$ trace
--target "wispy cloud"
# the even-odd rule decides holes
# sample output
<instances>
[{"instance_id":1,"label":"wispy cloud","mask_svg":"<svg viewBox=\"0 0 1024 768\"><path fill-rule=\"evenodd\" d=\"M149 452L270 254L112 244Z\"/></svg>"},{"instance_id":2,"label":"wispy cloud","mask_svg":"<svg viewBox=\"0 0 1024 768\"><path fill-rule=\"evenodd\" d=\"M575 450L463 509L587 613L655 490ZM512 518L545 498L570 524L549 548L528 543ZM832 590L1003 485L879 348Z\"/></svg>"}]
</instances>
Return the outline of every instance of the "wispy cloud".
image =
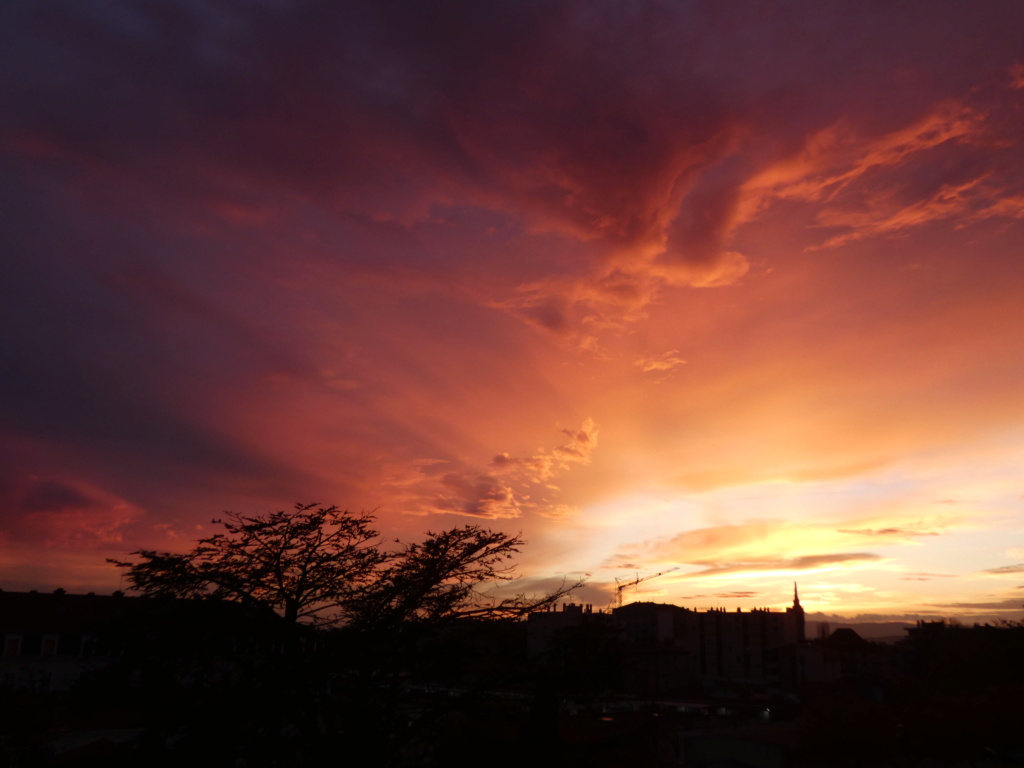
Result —
<instances>
[{"instance_id":1,"label":"wispy cloud","mask_svg":"<svg viewBox=\"0 0 1024 768\"><path fill-rule=\"evenodd\" d=\"M947 101L912 123L878 137L858 135L848 119L844 118L808 137L799 152L772 165L749 180L745 186L752 198L746 205L747 215L752 216L771 200L792 198L807 201L833 201L841 191L875 169L898 167L914 154L932 149L948 141L961 141L977 132L977 119L971 110L962 104Z\"/></svg>"},{"instance_id":2,"label":"wispy cloud","mask_svg":"<svg viewBox=\"0 0 1024 768\"><path fill-rule=\"evenodd\" d=\"M755 563L767 557L771 562L787 562L798 564L806 551L817 552L813 557L829 557L832 552L846 558L850 545L913 544L918 537L938 535L952 523L950 519L936 516L927 520L891 518L885 522L899 522L895 525L879 525L882 520L876 517L850 521L857 527L844 529L824 522L771 520L752 520L737 524L694 529L666 538L629 545L621 549L612 562L645 563L675 562L708 565L739 563Z\"/></svg>"},{"instance_id":3,"label":"wispy cloud","mask_svg":"<svg viewBox=\"0 0 1024 768\"><path fill-rule=\"evenodd\" d=\"M489 519L517 518L528 512L555 519L572 515L572 508L558 500L559 489L554 483L560 475L578 465L588 465L597 446L599 431L593 419L586 419L578 429L561 429L563 441L552 448L524 456L514 456L506 452L494 456L486 469L472 467L465 463L436 459L426 459L415 462L403 472L398 470L388 483L396 498L393 503L408 512L419 514L449 513Z\"/></svg>"},{"instance_id":4,"label":"wispy cloud","mask_svg":"<svg viewBox=\"0 0 1024 768\"><path fill-rule=\"evenodd\" d=\"M653 372L664 373L686 364L685 360L679 357L679 350L673 349L662 353L638 359L634 361L634 365L638 367L645 373Z\"/></svg>"},{"instance_id":5,"label":"wispy cloud","mask_svg":"<svg viewBox=\"0 0 1024 768\"><path fill-rule=\"evenodd\" d=\"M995 575L1012 575L1024 573L1024 564L1016 564L1012 565L1007 565L985 570L983 573Z\"/></svg>"},{"instance_id":6,"label":"wispy cloud","mask_svg":"<svg viewBox=\"0 0 1024 768\"><path fill-rule=\"evenodd\" d=\"M956 218L958 227L992 217L1024 218L1024 207L1021 196L1007 196L1005 189L995 188L985 183L989 175L984 175L956 185L944 185L925 198L903 205L889 195L881 194L866 203L866 207L858 210L826 210L817 218L821 226L850 230L826 240L820 248L836 247L868 237L892 233L936 221Z\"/></svg>"},{"instance_id":7,"label":"wispy cloud","mask_svg":"<svg viewBox=\"0 0 1024 768\"><path fill-rule=\"evenodd\" d=\"M939 531L931 530L924 530L914 527L889 527L885 528L837 529L839 533L873 537L890 537L902 539L911 538L921 536L936 536L941 535Z\"/></svg>"},{"instance_id":8,"label":"wispy cloud","mask_svg":"<svg viewBox=\"0 0 1024 768\"><path fill-rule=\"evenodd\" d=\"M587 418L577 430L566 429L560 430L567 441L547 451L540 451L527 457L516 457L506 453L497 454L491 461L491 466L497 471L510 475L520 481L538 485L548 483L557 473L568 470L575 464L585 465L590 463L592 453L596 449L599 431L595 422Z\"/></svg>"},{"instance_id":9,"label":"wispy cloud","mask_svg":"<svg viewBox=\"0 0 1024 768\"><path fill-rule=\"evenodd\" d=\"M1019 597L988 601L971 601L936 603L927 607L948 610L955 610L959 612L965 612L1004 611L1019 612L1023 606Z\"/></svg>"},{"instance_id":10,"label":"wispy cloud","mask_svg":"<svg viewBox=\"0 0 1024 768\"><path fill-rule=\"evenodd\" d=\"M742 600L752 599L758 597L761 593L753 591L732 591L725 592L702 594L683 595L678 598L684 601L706 599L711 598L731 600L737 599Z\"/></svg>"},{"instance_id":11,"label":"wispy cloud","mask_svg":"<svg viewBox=\"0 0 1024 768\"><path fill-rule=\"evenodd\" d=\"M434 498L433 505L437 511L491 519L520 517L522 510L511 487L492 475L481 474L471 475L449 472L441 477L442 494Z\"/></svg>"},{"instance_id":12,"label":"wispy cloud","mask_svg":"<svg viewBox=\"0 0 1024 768\"><path fill-rule=\"evenodd\" d=\"M925 186L907 187L902 171L955 145L981 157L1001 150L994 144L985 112L952 99L941 104L914 122L876 138L860 135L846 118L809 137L800 152L767 167L746 182L742 219L750 220L775 200L794 199L822 204L816 218L818 226L842 230L810 249L836 247L869 237L895 233L937 221L955 220L958 227L994 217L1019 218L1024 215L1020 191L1011 178L1002 173L998 178L983 159L977 161L985 170L965 178L929 182L925 173L915 173ZM964 170L958 169L945 177L963 176ZM941 153L932 162L940 162Z\"/></svg>"},{"instance_id":13,"label":"wispy cloud","mask_svg":"<svg viewBox=\"0 0 1024 768\"><path fill-rule=\"evenodd\" d=\"M925 572L918 572L914 573L908 573L905 575L900 577L900 580L911 581L929 581L938 578L957 578L956 574L929 573Z\"/></svg>"},{"instance_id":14,"label":"wispy cloud","mask_svg":"<svg viewBox=\"0 0 1024 768\"><path fill-rule=\"evenodd\" d=\"M684 574L679 579L698 579L761 573L784 574L806 571L823 571L839 568L859 567L873 564L885 559L878 555L870 553L832 553L828 554L806 555L788 558L769 558L732 562L696 562L697 565L706 566L701 570Z\"/></svg>"}]
</instances>

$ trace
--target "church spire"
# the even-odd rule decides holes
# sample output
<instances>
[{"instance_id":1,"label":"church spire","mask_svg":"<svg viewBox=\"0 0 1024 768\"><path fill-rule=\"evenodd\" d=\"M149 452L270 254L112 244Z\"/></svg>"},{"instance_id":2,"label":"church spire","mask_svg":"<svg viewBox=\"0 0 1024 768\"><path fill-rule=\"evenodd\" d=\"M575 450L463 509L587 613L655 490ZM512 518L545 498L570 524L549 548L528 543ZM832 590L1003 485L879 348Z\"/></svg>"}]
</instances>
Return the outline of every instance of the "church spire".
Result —
<instances>
[{"instance_id":1,"label":"church spire","mask_svg":"<svg viewBox=\"0 0 1024 768\"><path fill-rule=\"evenodd\" d=\"M801 643L805 642L805 613L800 603L796 581L794 583L793 606L786 609L786 613L788 621L788 632L792 642Z\"/></svg>"}]
</instances>

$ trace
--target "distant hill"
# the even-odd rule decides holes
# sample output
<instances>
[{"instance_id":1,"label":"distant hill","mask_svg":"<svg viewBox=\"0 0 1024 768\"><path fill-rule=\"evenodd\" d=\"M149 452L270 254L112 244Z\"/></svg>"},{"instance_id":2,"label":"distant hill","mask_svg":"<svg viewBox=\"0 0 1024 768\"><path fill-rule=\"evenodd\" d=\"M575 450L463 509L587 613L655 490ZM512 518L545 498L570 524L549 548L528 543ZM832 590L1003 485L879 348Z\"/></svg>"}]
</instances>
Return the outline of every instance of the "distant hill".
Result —
<instances>
[{"instance_id":1,"label":"distant hill","mask_svg":"<svg viewBox=\"0 0 1024 768\"><path fill-rule=\"evenodd\" d=\"M827 624L830 633L841 628L849 628L865 639L874 642L894 643L906 636L905 628L914 627L916 622L901 621L881 622L870 622L830 621L824 622L807 620L806 625L806 638L815 640L818 636L820 624Z\"/></svg>"}]
</instances>

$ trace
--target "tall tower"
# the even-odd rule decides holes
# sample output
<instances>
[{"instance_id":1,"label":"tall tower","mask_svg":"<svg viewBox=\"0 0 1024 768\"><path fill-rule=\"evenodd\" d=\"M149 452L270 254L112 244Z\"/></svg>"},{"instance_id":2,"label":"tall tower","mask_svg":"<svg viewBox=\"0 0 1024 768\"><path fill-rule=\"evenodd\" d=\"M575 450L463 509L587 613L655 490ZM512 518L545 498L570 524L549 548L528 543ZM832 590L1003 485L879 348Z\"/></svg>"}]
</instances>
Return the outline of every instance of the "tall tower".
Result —
<instances>
[{"instance_id":1,"label":"tall tower","mask_svg":"<svg viewBox=\"0 0 1024 768\"><path fill-rule=\"evenodd\" d=\"M794 595L792 608L786 608L787 628L787 635L792 638L792 642L801 643L805 642L805 617L804 610L801 605L798 594L797 583L794 581Z\"/></svg>"}]
</instances>

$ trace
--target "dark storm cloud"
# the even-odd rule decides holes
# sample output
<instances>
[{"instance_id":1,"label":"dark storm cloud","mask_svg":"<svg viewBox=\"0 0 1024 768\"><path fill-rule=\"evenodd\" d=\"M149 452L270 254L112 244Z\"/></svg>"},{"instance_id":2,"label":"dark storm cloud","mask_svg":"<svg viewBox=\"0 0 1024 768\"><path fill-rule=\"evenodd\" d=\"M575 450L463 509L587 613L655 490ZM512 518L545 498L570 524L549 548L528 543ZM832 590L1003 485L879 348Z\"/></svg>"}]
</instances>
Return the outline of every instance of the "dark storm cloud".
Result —
<instances>
[{"instance_id":1,"label":"dark storm cloud","mask_svg":"<svg viewBox=\"0 0 1024 768\"><path fill-rule=\"evenodd\" d=\"M140 510L118 498L77 481L54 477L25 476L4 466L0 475L0 543L26 545L97 547L121 541L124 532L139 516Z\"/></svg>"},{"instance_id":2,"label":"dark storm cloud","mask_svg":"<svg viewBox=\"0 0 1024 768\"><path fill-rule=\"evenodd\" d=\"M3 135L7 146L35 158L58 158L65 175L70 165L116 176L240 215L259 205L261 192L376 220L424 221L432 206L466 203L502 212L534 229L549 228L594 244L594 253L641 245L649 255L629 258L631 270L645 272L650 253L665 249L658 274L704 284L735 279L745 271L745 260L727 249L744 185L752 176L852 109L862 121L868 113L845 100L862 78L893 80L892 113L926 109L934 97L931 88L964 78L963 67L942 65L934 72L915 71L916 88L885 76L894 66L948 46L914 17L879 5L869 12L836 15L811 2L763 11L758 24L743 26L713 3L657 4L476 3L462 0L438 3L200 3L23 4L6 8L5 88L10 94ZM566 313L551 295L522 310L545 327L563 331ZM965 31L978 22L974 13L963 13ZM870 36L873 56L858 56ZM753 125L764 138L751 143Z\"/></svg>"},{"instance_id":3,"label":"dark storm cloud","mask_svg":"<svg viewBox=\"0 0 1024 768\"><path fill-rule=\"evenodd\" d=\"M149 458L148 472L174 474L176 464L187 463L213 471L242 474L277 472L243 447L212 432L200 403L216 385L241 371L301 371L303 362L170 274L177 258L187 261L200 245L131 223L115 233L102 221L88 221L79 210L43 225L45 202L33 194L18 198L9 179L1 187L11 215L4 226L10 267L6 272L0 316L5 331L0 338L0 418L9 431L56 440L77 442L116 454L132 465Z\"/></svg>"},{"instance_id":4,"label":"dark storm cloud","mask_svg":"<svg viewBox=\"0 0 1024 768\"><path fill-rule=\"evenodd\" d=\"M483 194L500 208L511 203L554 225L628 241L649 233L659 212L649 183L684 145L709 140L720 132L726 111L700 85L690 85L686 66L663 71L657 62L669 41L655 32L656 19L603 6L580 15L550 4L460 4L346 4L343 12L333 3L231 6L210 10L179 3L115 4L102 13L91 6L60 7L43 3L8 11L7 81L13 94L5 138L122 169L158 171L160 184L202 189L219 170L248 181L332 201L351 211L399 217L418 214L431 199ZM649 39L655 50L639 55L637 44ZM602 65L613 48L619 55Z\"/></svg>"},{"instance_id":5,"label":"dark storm cloud","mask_svg":"<svg viewBox=\"0 0 1024 768\"><path fill-rule=\"evenodd\" d=\"M58 511L68 509L86 509L96 506L99 502L79 490L62 483L51 480L39 480L32 484L17 503L17 508L22 511L33 512L48 510Z\"/></svg>"}]
</instances>

